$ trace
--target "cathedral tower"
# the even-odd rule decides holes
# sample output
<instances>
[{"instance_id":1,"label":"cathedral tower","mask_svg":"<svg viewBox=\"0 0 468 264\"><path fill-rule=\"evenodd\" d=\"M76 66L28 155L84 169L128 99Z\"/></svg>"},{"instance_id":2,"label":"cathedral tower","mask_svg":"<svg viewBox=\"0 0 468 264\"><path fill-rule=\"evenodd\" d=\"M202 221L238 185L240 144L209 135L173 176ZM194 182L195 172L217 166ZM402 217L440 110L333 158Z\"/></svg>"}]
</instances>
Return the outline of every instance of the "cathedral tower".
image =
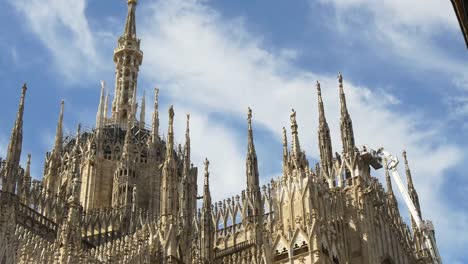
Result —
<instances>
[{"instance_id":1,"label":"cathedral tower","mask_svg":"<svg viewBox=\"0 0 468 264\"><path fill-rule=\"evenodd\" d=\"M112 117L113 121L121 125L126 125L128 120L129 119L135 119L136 104L137 81L139 70L143 57L143 53L140 49L140 41L136 35L136 21L135 16L137 0L128 0L128 14L123 35L119 38L117 47L114 51L114 63L116 64L115 79L115 94L112 109Z\"/></svg>"}]
</instances>

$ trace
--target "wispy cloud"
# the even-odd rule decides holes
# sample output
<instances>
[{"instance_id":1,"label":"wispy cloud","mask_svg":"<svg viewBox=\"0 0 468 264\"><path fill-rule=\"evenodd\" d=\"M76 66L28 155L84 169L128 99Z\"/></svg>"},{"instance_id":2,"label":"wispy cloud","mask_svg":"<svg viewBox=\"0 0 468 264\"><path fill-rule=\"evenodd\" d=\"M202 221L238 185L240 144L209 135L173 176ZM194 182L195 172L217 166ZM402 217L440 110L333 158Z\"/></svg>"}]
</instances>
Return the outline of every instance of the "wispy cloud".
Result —
<instances>
[{"instance_id":1,"label":"wispy cloud","mask_svg":"<svg viewBox=\"0 0 468 264\"><path fill-rule=\"evenodd\" d=\"M53 0L47 2L47 4L40 0L16 0L10 2L26 21L26 24L42 43L49 51L53 58L54 65L58 72L69 80L78 80L85 75L90 75L94 74L101 69L102 65L99 54L96 50L96 40L91 31L85 14L86 0L69 1Z\"/></svg>"}]
</instances>

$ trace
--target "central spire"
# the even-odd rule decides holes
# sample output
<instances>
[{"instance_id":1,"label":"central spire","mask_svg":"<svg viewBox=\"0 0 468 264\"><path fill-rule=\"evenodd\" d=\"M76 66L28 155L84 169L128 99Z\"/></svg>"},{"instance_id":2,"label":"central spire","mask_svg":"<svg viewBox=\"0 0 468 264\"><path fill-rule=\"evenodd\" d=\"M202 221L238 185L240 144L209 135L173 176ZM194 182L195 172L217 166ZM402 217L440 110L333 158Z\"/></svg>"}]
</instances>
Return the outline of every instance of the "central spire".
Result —
<instances>
[{"instance_id":1,"label":"central spire","mask_svg":"<svg viewBox=\"0 0 468 264\"><path fill-rule=\"evenodd\" d=\"M139 67L142 63L143 53L140 49L140 41L137 37L136 32L136 10L137 0L128 0L128 12L123 35L119 38L117 47L114 51L114 56L113 60L116 65L115 80L115 93L112 108L112 119L114 122L125 126L129 119L134 121L135 117L137 80L138 79Z\"/></svg>"}]
</instances>

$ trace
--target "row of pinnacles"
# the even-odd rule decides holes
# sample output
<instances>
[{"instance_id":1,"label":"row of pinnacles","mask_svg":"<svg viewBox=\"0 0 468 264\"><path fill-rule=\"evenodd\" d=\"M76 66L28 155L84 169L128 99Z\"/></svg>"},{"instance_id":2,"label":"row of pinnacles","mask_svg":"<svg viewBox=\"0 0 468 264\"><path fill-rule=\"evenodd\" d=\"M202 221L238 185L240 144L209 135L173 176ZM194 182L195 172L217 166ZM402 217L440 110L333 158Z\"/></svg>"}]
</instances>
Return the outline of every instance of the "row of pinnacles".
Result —
<instances>
[{"instance_id":1,"label":"row of pinnacles","mask_svg":"<svg viewBox=\"0 0 468 264\"><path fill-rule=\"evenodd\" d=\"M320 163L312 167L300 145L299 130L294 109L291 115L291 146L288 146L287 130L283 127L283 175L261 187L253 134L252 109L248 110L246 173L246 190L239 195L212 203L209 181L209 161L205 160L203 188L200 196L197 184L198 170L191 162L189 115L184 146L174 146L174 109L170 107L167 137L161 137L159 131L158 89L155 89L154 111L150 128L145 125L145 98L141 103L139 121L136 116L138 106L136 101L138 72L143 58L139 40L136 36L136 0L128 0L128 12L124 33L119 39L114 54L116 69L115 93L108 117L109 96L103 82L96 120L96 126L92 129L78 127L76 135L67 137L63 133L64 103L61 104L53 151L46 154L42 181L32 179L29 154L25 170L20 165L23 131L23 117L27 87L23 86L17 117L12 131L6 159L1 161L2 188L0 194L0 263L255 263L433 263L422 243L423 239L413 220L411 231L401 217L388 171L386 175L386 190L371 174L369 162L355 144L352 120L347 108L342 75L338 76L341 107L341 123L342 154L333 154L329 127L325 115L320 84L317 82L319 122L318 131ZM406 157L404 153L409 193L421 216L421 211Z\"/></svg>"}]
</instances>

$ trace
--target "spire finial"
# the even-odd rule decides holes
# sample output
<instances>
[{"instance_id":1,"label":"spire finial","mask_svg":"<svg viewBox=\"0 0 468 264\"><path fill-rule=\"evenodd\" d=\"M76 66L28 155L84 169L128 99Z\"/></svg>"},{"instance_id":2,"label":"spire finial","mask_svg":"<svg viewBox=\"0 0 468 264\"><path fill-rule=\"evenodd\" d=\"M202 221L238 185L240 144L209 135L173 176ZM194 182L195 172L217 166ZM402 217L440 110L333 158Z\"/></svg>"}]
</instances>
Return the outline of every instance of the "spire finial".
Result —
<instances>
[{"instance_id":1,"label":"spire finial","mask_svg":"<svg viewBox=\"0 0 468 264\"><path fill-rule=\"evenodd\" d=\"M248 109L248 114L247 118L248 122L248 126L249 130L252 130L252 110L249 106Z\"/></svg>"},{"instance_id":2,"label":"spire finial","mask_svg":"<svg viewBox=\"0 0 468 264\"><path fill-rule=\"evenodd\" d=\"M137 3L137 0L128 0L128 11L126 23L124 33L124 37L134 39L136 39L136 26L135 11Z\"/></svg>"},{"instance_id":3,"label":"spire finial","mask_svg":"<svg viewBox=\"0 0 468 264\"><path fill-rule=\"evenodd\" d=\"M402 154L404 158L404 161L406 174L408 186L410 188L414 188L413 182L412 179L411 171L409 165L407 157L407 153L405 149Z\"/></svg>"}]
</instances>

